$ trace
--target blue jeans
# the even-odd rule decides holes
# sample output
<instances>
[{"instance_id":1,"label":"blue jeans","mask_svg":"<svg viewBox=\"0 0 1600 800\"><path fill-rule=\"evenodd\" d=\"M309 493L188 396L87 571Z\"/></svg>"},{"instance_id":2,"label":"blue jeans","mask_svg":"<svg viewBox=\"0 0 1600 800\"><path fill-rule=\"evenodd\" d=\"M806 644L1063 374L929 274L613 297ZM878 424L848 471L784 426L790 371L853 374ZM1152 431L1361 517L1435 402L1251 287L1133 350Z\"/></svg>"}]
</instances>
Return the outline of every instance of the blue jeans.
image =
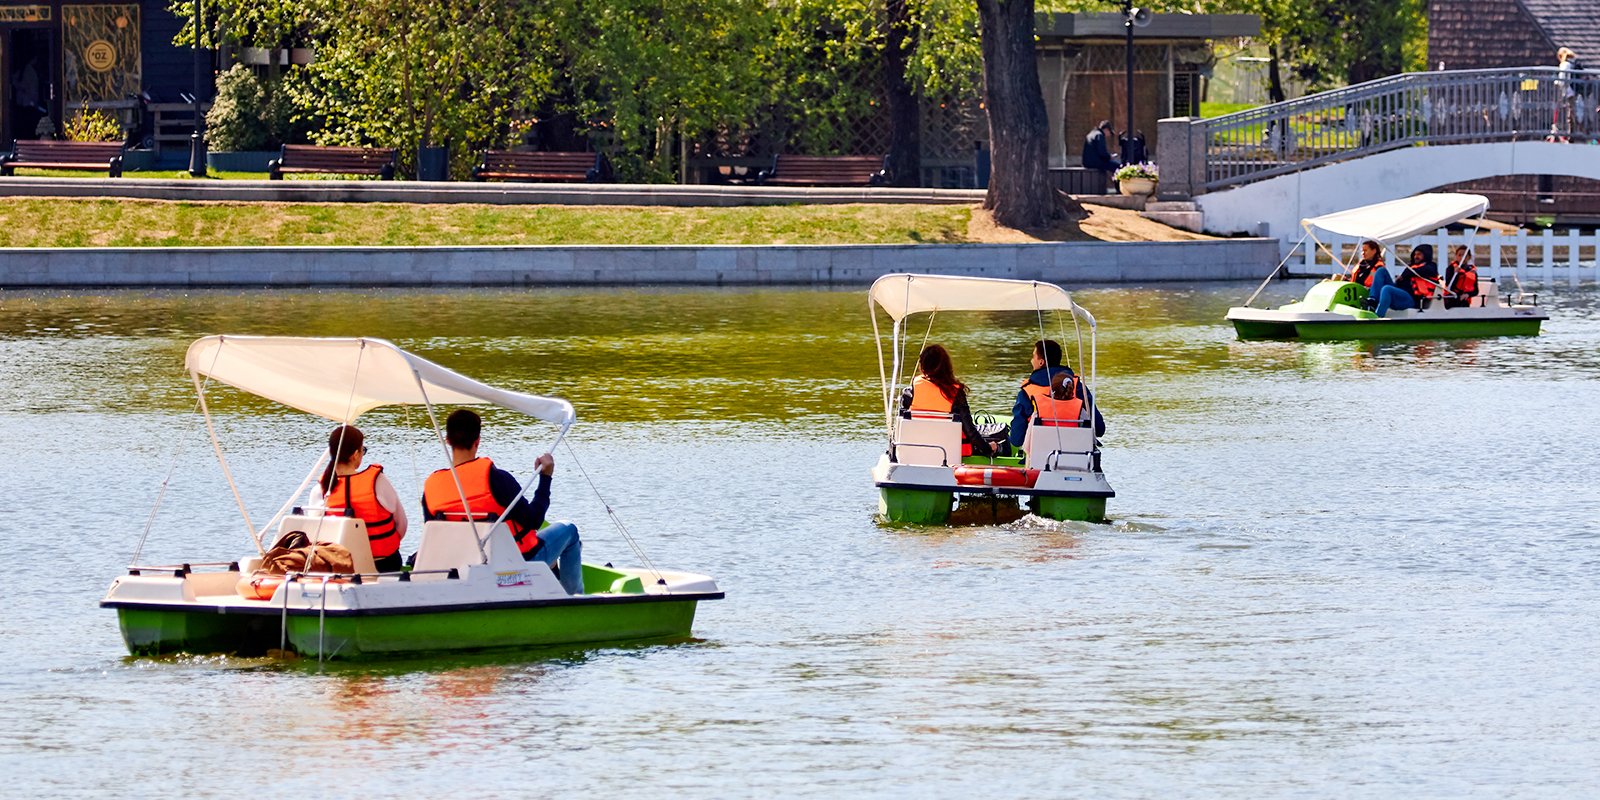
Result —
<instances>
[{"instance_id":1,"label":"blue jeans","mask_svg":"<svg viewBox=\"0 0 1600 800\"><path fill-rule=\"evenodd\" d=\"M570 595L583 594L581 543L577 527L569 522L552 522L537 532L539 544L526 560L537 560L558 569L560 581L565 591Z\"/></svg>"},{"instance_id":2,"label":"blue jeans","mask_svg":"<svg viewBox=\"0 0 1600 800\"><path fill-rule=\"evenodd\" d=\"M1380 293L1376 294L1377 302L1375 312L1378 317L1384 317L1390 309L1405 310L1415 308L1415 304L1411 294L1397 286L1391 284L1383 287Z\"/></svg>"}]
</instances>

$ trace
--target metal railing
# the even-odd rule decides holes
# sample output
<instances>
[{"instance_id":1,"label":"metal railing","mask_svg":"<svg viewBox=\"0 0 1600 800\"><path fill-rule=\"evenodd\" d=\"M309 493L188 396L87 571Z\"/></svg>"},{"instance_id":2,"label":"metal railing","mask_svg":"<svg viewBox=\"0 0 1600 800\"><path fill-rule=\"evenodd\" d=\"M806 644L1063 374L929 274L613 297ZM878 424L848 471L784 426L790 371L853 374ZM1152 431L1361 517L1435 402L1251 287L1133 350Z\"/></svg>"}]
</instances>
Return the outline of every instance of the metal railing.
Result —
<instances>
[{"instance_id":1,"label":"metal railing","mask_svg":"<svg viewBox=\"0 0 1600 800\"><path fill-rule=\"evenodd\" d=\"M1544 139L1589 141L1600 134L1596 105L1600 98L1600 69L1562 73L1555 67L1408 73L1192 123L1200 127L1206 147L1205 191L1247 183L1324 164L1412 146Z\"/></svg>"}]
</instances>

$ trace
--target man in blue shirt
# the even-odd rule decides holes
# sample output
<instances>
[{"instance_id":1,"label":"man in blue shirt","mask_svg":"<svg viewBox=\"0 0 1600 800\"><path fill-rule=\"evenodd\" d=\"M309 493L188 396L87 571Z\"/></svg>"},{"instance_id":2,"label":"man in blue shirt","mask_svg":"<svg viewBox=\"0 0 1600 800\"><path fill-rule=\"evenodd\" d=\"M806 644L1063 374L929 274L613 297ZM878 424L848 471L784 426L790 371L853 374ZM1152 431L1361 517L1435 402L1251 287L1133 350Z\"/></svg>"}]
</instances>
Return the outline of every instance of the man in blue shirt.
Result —
<instances>
[{"instance_id":1,"label":"man in blue shirt","mask_svg":"<svg viewBox=\"0 0 1600 800\"><path fill-rule=\"evenodd\" d=\"M1060 344L1054 340L1044 339L1035 342L1031 364L1033 370L1028 379L1024 380L1015 400L1008 438L1013 447L1021 447L1025 440L1028 426L1035 415L1034 401L1025 388L1030 385L1049 388L1054 374L1065 373L1069 378L1073 376L1071 368L1061 365L1062 349ZM1094 431L1097 438L1105 433L1105 423L1098 407L1093 401L1093 396L1081 381L1076 381L1076 395L1086 406L1094 408Z\"/></svg>"}]
</instances>

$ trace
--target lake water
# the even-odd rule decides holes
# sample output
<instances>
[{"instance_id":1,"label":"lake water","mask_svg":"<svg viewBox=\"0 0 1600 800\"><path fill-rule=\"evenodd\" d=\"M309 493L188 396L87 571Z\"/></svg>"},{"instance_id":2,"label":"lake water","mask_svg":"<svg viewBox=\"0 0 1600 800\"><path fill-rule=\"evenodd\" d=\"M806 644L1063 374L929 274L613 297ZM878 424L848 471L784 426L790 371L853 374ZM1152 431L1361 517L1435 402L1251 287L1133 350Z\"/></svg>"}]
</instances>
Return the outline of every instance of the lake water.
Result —
<instances>
[{"instance_id":1,"label":"lake water","mask_svg":"<svg viewBox=\"0 0 1600 800\"><path fill-rule=\"evenodd\" d=\"M1600 409L1600 297L1590 288L1547 293L1553 318L1540 338L1384 344L1238 343L1220 318L1251 286L1084 289L1076 297L1101 319L1098 393L1109 424L1105 465L1116 491L1109 526L1025 521L1000 528L880 528L867 472L883 444L878 378L863 290L0 294L0 445L8 455L0 522L9 566L0 582L0 766L7 796L475 796L1316 797L1593 797L1600 793L1600 518L1593 415ZM580 414L568 448L558 448L553 516L579 521L590 561L636 562L573 465L576 457L657 564L714 574L729 596L701 606L694 643L556 652L455 656L358 666L220 658L129 659L101 595L137 547L164 475L173 476L140 560L231 560L251 549L201 430L181 356L190 340L211 332L381 336L490 383L571 398ZM223 390L213 396L221 436L258 525L300 480L328 429L325 423ZM1029 315L944 316L934 324L981 407L1005 409L1036 333ZM419 415L382 411L362 419L371 453L409 499L436 463ZM484 453L525 471L553 431L503 412L490 415Z\"/></svg>"}]
</instances>

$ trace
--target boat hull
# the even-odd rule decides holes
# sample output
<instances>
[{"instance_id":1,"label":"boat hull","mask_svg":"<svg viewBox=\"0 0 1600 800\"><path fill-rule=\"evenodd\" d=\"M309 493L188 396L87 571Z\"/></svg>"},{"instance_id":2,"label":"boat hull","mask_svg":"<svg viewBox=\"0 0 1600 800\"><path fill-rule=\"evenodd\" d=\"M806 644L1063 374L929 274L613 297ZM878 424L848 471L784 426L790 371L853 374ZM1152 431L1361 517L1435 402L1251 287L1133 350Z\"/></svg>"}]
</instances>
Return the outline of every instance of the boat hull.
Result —
<instances>
[{"instance_id":1,"label":"boat hull","mask_svg":"<svg viewBox=\"0 0 1600 800\"><path fill-rule=\"evenodd\" d=\"M431 652L577 645L625 641L689 639L699 599L650 598L625 602L586 601L560 605L435 611L422 613L321 615L299 612L283 617L279 612L222 614L215 609L171 608L118 608L119 623L130 654L142 656L182 653L227 653L244 656L261 656L287 642L288 651L310 657L353 659Z\"/></svg>"},{"instance_id":2,"label":"boat hull","mask_svg":"<svg viewBox=\"0 0 1600 800\"><path fill-rule=\"evenodd\" d=\"M1505 336L1535 336L1539 334L1543 317L1520 317L1489 320L1428 320L1424 319L1370 320L1358 320L1323 322L1301 322L1294 325L1295 338L1313 341L1356 340L1381 340L1463 338L1483 338Z\"/></svg>"},{"instance_id":3,"label":"boat hull","mask_svg":"<svg viewBox=\"0 0 1600 800\"><path fill-rule=\"evenodd\" d=\"M954 468L893 463L885 455L873 469L873 478L880 495L879 518L886 523L918 525L983 524L1010 522L1026 510L1045 518L1064 521L1105 522L1106 501L1115 495L1103 473L1086 470L1056 470L1037 474L1031 486L1001 485L974 485L957 482ZM1019 467L1020 459L993 459L996 466ZM968 463L980 466L991 462L987 459L970 458Z\"/></svg>"}]
</instances>

